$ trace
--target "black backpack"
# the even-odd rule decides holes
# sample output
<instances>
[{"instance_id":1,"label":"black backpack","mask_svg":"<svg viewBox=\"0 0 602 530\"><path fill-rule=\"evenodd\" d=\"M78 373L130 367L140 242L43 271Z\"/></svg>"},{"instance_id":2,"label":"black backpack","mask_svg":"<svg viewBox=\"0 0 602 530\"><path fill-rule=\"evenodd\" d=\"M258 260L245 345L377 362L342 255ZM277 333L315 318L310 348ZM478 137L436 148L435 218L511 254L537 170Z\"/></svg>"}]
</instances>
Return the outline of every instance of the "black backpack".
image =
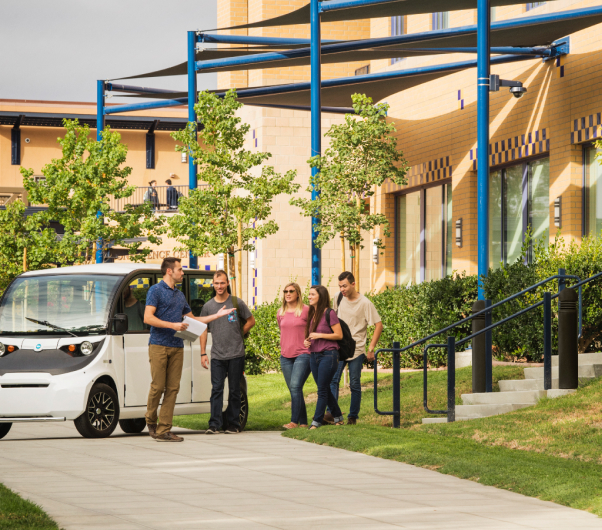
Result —
<instances>
[{"instance_id":1,"label":"black backpack","mask_svg":"<svg viewBox=\"0 0 602 530\"><path fill-rule=\"evenodd\" d=\"M339 322L343 333L343 338L337 341L339 348L339 361L347 361L353 358L356 348L356 342L352 337L350 329L346 323L339 318ZM325 315L326 322L330 327L330 312L334 310L328 308ZM342 298L342 294L339 294L337 305L337 310Z\"/></svg>"}]
</instances>

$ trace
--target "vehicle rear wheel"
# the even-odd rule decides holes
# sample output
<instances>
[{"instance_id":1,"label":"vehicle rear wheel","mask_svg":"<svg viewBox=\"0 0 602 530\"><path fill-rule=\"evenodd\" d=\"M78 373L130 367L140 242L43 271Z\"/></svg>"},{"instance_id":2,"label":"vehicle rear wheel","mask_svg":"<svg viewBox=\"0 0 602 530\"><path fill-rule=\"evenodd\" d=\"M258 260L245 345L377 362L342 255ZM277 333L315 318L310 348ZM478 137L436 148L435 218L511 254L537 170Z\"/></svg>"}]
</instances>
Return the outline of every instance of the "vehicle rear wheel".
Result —
<instances>
[{"instance_id":1,"label":"vehicle rear wheel","mask_svg":"<svg viewBox=\"0 0 602 530\"><path fill-rule=\"evenodd\" d=\"M137 418L133 419L129 419L119 420L119 425L122 430L128 434L136 434L140 433L144 430L146 426L146 422L145 418Z\"/></svg>"},{"instance_id":2,"label":"vehicle rear wheel","mask_svg":"<svg viewBox=\"0 0 602 530\"><path fill-rule=\"evenodd\" d=\"M0 423L0 439L4 438L7 435L11 428L13 424L11 423Z\"/></svg>"},{"instance_id":3,"label":"vehicle rear wheel","mask_svg":"<svg viewBox=\"0 0 602 530\"><path fill-rule=\"evenodd\" d=\"M245 390L241 387L241 407L239 417L240 431L243 431L246 426L249 411L249 407L247 394ZM224 430L229 427L228 416L228 411L231 409L229 404L227 408L223 415L223 426Z\"/></svg>"},{"instance_id":4,"label":"vehicle rear wheel","mask_svg":"<svg viewBox=\"0 0 602 530\"><path fill-rule=\"evenodd\" d=\"M75 427L82 436L86 438L102 438L110 436L117 426L119 419L119 407L117 395L111 387L103 383L97 383L92 387L84 413L74 421Z\"/></svg>"}]
</instances>

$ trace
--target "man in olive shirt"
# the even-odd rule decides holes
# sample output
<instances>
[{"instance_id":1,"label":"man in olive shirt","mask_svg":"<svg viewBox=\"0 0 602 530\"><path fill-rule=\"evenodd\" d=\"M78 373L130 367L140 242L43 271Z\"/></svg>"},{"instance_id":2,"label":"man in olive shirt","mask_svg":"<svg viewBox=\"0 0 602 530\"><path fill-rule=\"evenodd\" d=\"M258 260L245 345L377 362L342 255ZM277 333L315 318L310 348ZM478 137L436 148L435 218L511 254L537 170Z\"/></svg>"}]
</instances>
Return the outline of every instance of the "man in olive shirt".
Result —
<instances>
[{"instance_id":1,"label":"man in olive shirt","mask_svg":"<svg viewBox=\"0 0 602 530\"><path fill-rule=\"evenodd\" d=\"M382 332L383 327L380 316L372 302L355 289L355 279L352 273L347 271L340 274L338 278L340 291L335 308L338 317L348 325L353 338L356 342L356 350L353 358L346 361L341 361L331 383L331 391L338 401L340 380L346 363L348 364L351 395L351 401L347 424L355 425L359 416L361 401L361 372L364 360L373 361L375 348ZM366 353L367 329L370 325L376 327L370 344ZM327 412L324 420L329 421L333 415Z\"/></svg>"},{"instance_id":2,"label":"man in olive shirt","mask_svg":"<svg viewBox=\"0 0 602 530\"><path fill-rule=\"evenodd\" d=\"M216 295L203 306L200 316L205 317L215 314L222 307L229 309L237 307L227 318L215 320L209 324L207 329L201 337L201 359L202 365L205 369L210 368L206 353L207 337L207 332L212 333L211 360L211 380L212 384L211 403L211 414L206 434L217 434L223 426L223 419L222 415L224 386L226 377L228 378L229 396L228 400L229 406L227 413L228 427L223 431L227 434L239 433L241 427L239 419L241 404L241 393L240 382L244 372L245 358L244 336L255 324L255 320L247 306L240 298L234 302L232 297L228 292L229 282L225 271L220 270L215 273L213 279L213 285ZM246 323L241 327L241 319Z\"/></svg>"}]
</instances>

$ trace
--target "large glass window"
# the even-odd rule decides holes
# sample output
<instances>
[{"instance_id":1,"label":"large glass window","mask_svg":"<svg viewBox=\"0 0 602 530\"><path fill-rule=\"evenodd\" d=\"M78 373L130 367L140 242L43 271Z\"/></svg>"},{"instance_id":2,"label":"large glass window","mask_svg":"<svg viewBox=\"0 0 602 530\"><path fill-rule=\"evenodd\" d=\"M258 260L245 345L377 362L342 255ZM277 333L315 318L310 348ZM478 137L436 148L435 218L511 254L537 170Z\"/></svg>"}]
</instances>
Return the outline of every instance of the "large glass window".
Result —
<instances>
[{"instance_id":1,"label":"large glass window","mask_svg":"<svg viewBox=\"0 0 602 530\"><path fill-rule=\"evenodd\" d=\"M526 3L526 11L529 11L534 9L540 6L545 4L547 2L543 1L545 2L538 2Z\"/></svg>"},{"instance_id":2,"label":"large glass window","mask_svg":"<svg viewBox=\"0 0 602 530\"><path fill-rule=\"evenodd\" d=\"M531 228L533 240L547 242L549 233L549 159L545 158L495 171L490 172L489 219L489 258L491 267L497 268L502 264L514 263L520 256L526 231Z\"/></svg>"},{"instance_id":3,"label":"large glass window","mask_svg":"<svg viewBox=\"0 0 602 530\"><path fill-rule=\"evenodd\" d=\"M397 283L403 285L419 283L424 280L428 281L439 279L443 276L452 272L452 261L451 256L453 232L452 227L452 202L451 183L414 192L397 197L397 225L396 229L397 261Z\"/></svg>"},{"instance_id":4,"label":"large glass window","mask_svg":"<svg viewBox=\"0 0 602 530\"><path fill-rule=\"evenodd\" d=\"M441 30L449 28L449 12L439 12L435 13L432 13L432 30Z\"/></svg>"},{"instance_id":5,"label":"large glass window","mask_svg":"<svg viewBox=\"0 0 602 530\"><path fill-rule=\"evenodd\" d=\"M398 283L404 285L420 282L420 191L401 196L397 198L398 204L398 225L397 229L398 239Z\"/></svg>"},{"instance_id":6,"label":"large glass window","mask_svg":"<svg viewBox=\"0 0 602 530\"><path fill-rule=\"evenodd\" d=\"M602 153L602 151L592 146L587 146L584 153L585 157L585 210L585 233L588 235L600 236L602 229L602 166L600 163L600 159L596 159L596 154Z\"/></svg>"},{"instance_id":7,"label":"large glass window","mask_svg":"<svg viewBox=\"0 0 602 530\"><path fill-rule=\"evenodd\" d=\"M395 16L391 18L391 36L399 36L407 34L407 22L406 16ZM394 64L398 62L403 60L403 58L391 58L391 64Z\"/></svg>"}]
</instances>

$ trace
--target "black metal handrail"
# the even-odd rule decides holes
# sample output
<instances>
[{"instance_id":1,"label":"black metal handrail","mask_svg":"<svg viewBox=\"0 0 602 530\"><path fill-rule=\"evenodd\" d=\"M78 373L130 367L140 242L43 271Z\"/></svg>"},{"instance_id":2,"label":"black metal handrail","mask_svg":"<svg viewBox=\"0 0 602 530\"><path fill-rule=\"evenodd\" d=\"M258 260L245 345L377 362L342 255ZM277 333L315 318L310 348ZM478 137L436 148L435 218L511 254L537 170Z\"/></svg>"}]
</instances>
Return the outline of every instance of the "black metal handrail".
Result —
<instances>
[{"instance_id":1,"label":"black metal handrail","mask_svg":"<svg viewBox=\"0 0 602 530\"><path fill-rule=\"evenodd\" d=\"M549 292L543 292L544 299L497 322L489 325L467 337L456 342L454 337L448 337L447 345L435 344L427 345L423 352L424 360L423 364L424 382L424 408L427 413L436 414L448 413L448 422L455 421L455 347L465 343L484 333L488 332L543 305L544 309L544 330L543 334L544 346L544 391L552 388L552 340L551 336L552 322L551 300L559 297L564 285L562 285L558 293L553 295ZM448 354L448 409L444 411L432 411L428 408L427 399L427 352L430 347L446 347ZM602 271L575 284L572 288L579 290L579 337L582 333L582 286L597 279L602 277ZM522 294L555 278L579 278L572 275L558 274L507 299L503 302L511 300ZM502 303L500 302L476 313L472 317L489 312L494 308ZM446 330L432 335L435 336ZM558 272L564 272L563 268ZM453 375L449 373L453 371Z\"/></svg>"},{"instance_id":2,"label":"black metal handrail","mask_svg":"<svg viewBox=\"0 0 602 530\"><path fill-rule=\"evenodd\" d=\"M393 348L387 349L385 348L376 350L374 354L374 408L376 413L380 415L393 415L393 427L399 429L400 425L400 350L398 341L393 343ZM378 388L377 355L382 352L389 352L393 353L393 405L394 411L380 411L378 408Z\"/></svg>"}]
</instances>

